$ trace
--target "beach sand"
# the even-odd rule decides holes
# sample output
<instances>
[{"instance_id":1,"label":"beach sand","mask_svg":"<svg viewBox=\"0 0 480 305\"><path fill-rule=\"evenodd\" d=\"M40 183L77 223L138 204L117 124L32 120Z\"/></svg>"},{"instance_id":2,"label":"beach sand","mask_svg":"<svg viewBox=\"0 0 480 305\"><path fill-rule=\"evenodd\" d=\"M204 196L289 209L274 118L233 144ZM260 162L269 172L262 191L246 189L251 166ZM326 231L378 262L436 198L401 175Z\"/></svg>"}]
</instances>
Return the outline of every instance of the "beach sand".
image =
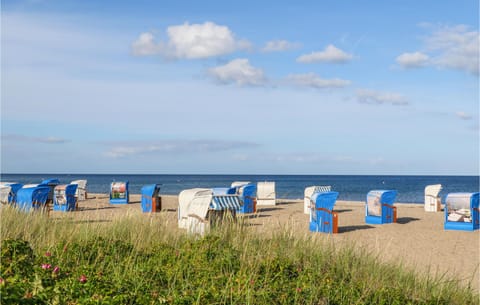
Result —
<instances>
[{"instance_id":1,"label":"beach sand","mask_svg":"<svg viewBox=\"0 0 480 305\"><path fill-rule=\"evenodd\" d=\"M279 199L276 206L259 206L256 214L239 214L239 217L244 217L246 226L264 235L287 228L296 236L312 236L328 240L336 245L354 245L358 249L364 249L379 257L382 261L400 263L407 268L426 274L439 275L445 280L458 279L465 285L470 284L473 289L480 292L480 231L469 232L465 231L447 231L443 230L444 212L425 212L421 204L394 204L397 208L397 223L380 225L370 225L365 223L365 206L364 202L344 201L337 201L334 210L338 212L338 234L313 233L309 231L309 216L303 213L304 205L303 200L283 200ZM110 204L108 194L89 194L89 199L79 202L79 210L71 213L51 212L50 216L54 218L73 217L95 221L109 221L126 214L143 214L145 218L162 216L173 230L180 230L177 225L178 196L161 195L162 211L153 215L141 212L140 195L130 195L130 204Z\"/></svg>"}]
</instances>

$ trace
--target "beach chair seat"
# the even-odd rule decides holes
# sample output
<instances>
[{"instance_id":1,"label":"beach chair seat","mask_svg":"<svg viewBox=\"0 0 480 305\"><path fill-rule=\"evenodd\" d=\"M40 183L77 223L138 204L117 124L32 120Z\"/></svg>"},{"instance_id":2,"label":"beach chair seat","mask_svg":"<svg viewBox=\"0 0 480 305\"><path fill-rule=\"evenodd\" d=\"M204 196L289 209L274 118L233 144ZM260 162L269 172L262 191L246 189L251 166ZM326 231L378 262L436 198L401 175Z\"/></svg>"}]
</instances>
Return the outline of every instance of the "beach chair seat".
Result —
<instances>
[{"instance_id":1,"label":"beach chair seat","mask_svg":"<svg viewBox=\"0 0 480 305\"><path fill-rule=\"evenodd\" d=\"M442 185L440 184L436 184L434 185L429 185L425 187L425 194L424 207L425 211L430 212L436 212L441 211L441 201L439 195L439 194L442 189Z\"/></svg>"}]
</instances>

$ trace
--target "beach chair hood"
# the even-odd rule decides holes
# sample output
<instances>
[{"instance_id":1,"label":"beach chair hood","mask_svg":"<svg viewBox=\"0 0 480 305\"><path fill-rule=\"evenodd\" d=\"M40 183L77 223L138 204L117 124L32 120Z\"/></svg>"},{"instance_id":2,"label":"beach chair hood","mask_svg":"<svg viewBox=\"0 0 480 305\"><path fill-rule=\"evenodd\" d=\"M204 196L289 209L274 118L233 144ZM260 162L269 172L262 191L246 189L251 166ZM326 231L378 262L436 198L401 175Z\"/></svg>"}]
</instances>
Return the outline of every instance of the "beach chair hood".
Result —
<instances>
[{"instance_id":1,"label":"beach chair hood","mask_svg":"<svg viewBox=\"0 0 480 305\"><path fill-rule=\"evenodd\" d=\"M188 224L187 220L189 215L195 215L203 219L207 216L208 211L213 195L213 191L210 189L198 188L190 189L184 190L180 193L178 198L179 202L178 213L178 220L180 228L188 228Z\"/></svg>"}]
</instances>

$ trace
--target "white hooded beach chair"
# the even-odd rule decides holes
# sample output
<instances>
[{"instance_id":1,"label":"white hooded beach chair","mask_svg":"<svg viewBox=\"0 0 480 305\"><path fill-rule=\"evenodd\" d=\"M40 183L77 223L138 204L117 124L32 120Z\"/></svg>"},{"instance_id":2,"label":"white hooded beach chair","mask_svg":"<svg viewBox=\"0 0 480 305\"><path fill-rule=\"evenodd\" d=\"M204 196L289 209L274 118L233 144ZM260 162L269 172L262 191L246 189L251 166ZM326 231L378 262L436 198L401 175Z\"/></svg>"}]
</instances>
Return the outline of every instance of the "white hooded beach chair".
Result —
<instances>
[{"instance_id":1,"label":"white hooded beach chair","mask_svg":"<svg viewBox=\"0 0 480 305\"><path fill-rule=\"evenodd\" d=\"M87 198L87 180L75 180L70 183L71 184L76 184L77 186L75 197L77 197L77 201L84 200L88 199Z\"/></svg>"},{"instance_id":2,"label":"white hooded beach chair","mask_svg":"<svg viewBox=\"0 0 480 305\"><path fill-rule=\"evenodd\" d=\"M436 212L441 211L441 201L439 196L438 196L440 192L442 189L442 185L440 184L437 184L433 185L429 185L425 187L425 206L424 204L425 211L430 212Z\"/></svg>"},{"instance_id":3,"label":"white hooded beach chair","mask_svg":"<svg viewBox=\"0 0 480 305\"><path fill-rule=\"evenodd\" d=\"M331 186L310 186L305 188L304 195L304 213L307 214L311 214L311 198L314 193L321 192L330 192L331 190Z\"/></svg>"},{"instance_id":4,"label":"white hooded beach chair","mask_svg":"<svg viewBox=\"0 0 480 305\"><path fill-rule=\"evenodd\" d=\"M276 197L275 186L275 182L258 182L257 185L257 206L266 205L276 205Z\"/></svg>"},{"instance_id":5,"label":"white hooded beach chair","mask_svg":"<svg viewBox=\"0 0 480 305\"><path fill-rule=\"evenodd\" d=\"M182 191L179 195L178 220L179 228L187 229L190 231L202 234L206 231L206 218L213 195L213 191L210 189L195 188Z\"/></svg>"},{"instance_id":6,"label":"white hooded beach chair","mask_svg":"<svg viewBox=\"0 0 480 305\"><path fill-rule=\"evenodd\" d=\"M3 204L8 204L9 202L9 196L11 191L11 187L8 185L0 185L0 203Z\"/></svg>"},{"instance_id":7,"label":"white hooded beach chair","mask_svg":"<svg viewBox=\"0 0 480 305\"><path fill-rule=\"evenodd\" d=\"M215 194L212 189L191 189L182 191L179 195L179 206L178 213L179 227L187 229L188 233L199 234L203 235L209 230L211 226L221 222L228 211L235 217L235 211L241 207L241 203L239 197L236 195L220 194Z\"/></svg>"}]
</instances>

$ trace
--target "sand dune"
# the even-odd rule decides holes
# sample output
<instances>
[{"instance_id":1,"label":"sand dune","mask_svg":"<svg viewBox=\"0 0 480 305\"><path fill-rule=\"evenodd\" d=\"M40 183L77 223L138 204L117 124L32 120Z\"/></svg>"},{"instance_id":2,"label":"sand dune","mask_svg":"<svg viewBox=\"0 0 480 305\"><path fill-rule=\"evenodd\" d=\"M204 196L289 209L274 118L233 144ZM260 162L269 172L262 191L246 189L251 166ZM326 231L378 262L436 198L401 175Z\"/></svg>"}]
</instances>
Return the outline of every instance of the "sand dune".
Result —
<instances>
[{"instance_id":1,"label":"sand dune","mask_svg":"<svg viewBox=\"0 0 480 305\"><path fill-rule=\"evenodd\" d=\"M444 216L443 212L425 212L422 204L396 204L398 222L393 224L377 225L371 225L364 223L365 209L363 202L343 201L337 201L334 210L339 213L338 227L339 233L335 234L312 233L308 230L309 216L303 213L303 200L278 200L278 204L274 206L263 206L259 208L256 214L238 216L246 218L245 223L252 229L264 234L288 228L297 236L312 235L316 238L326 239L336 244L354 244L359 248L363 248L378 256L385 261L401 262L405 267L434 274L443 275L445 279L459 279L465 284L471 283L474 289L480 290L479 274L480 264L480 231L471 232L459 231L444 231L443 226ZM131 195L131 204L125 205L119 204L113 205L109 203L108 194L90 194L90 199L79 202L79 210L68 214L75 217L101 221L108 221L127 213L142 214L140 204L140 195ZM177 230L177 216L178 196L162 195L162 216L167 218L172 230ZM51 217L65 217L67 213L52 212Z\"/></svg>"}]
</instances>

